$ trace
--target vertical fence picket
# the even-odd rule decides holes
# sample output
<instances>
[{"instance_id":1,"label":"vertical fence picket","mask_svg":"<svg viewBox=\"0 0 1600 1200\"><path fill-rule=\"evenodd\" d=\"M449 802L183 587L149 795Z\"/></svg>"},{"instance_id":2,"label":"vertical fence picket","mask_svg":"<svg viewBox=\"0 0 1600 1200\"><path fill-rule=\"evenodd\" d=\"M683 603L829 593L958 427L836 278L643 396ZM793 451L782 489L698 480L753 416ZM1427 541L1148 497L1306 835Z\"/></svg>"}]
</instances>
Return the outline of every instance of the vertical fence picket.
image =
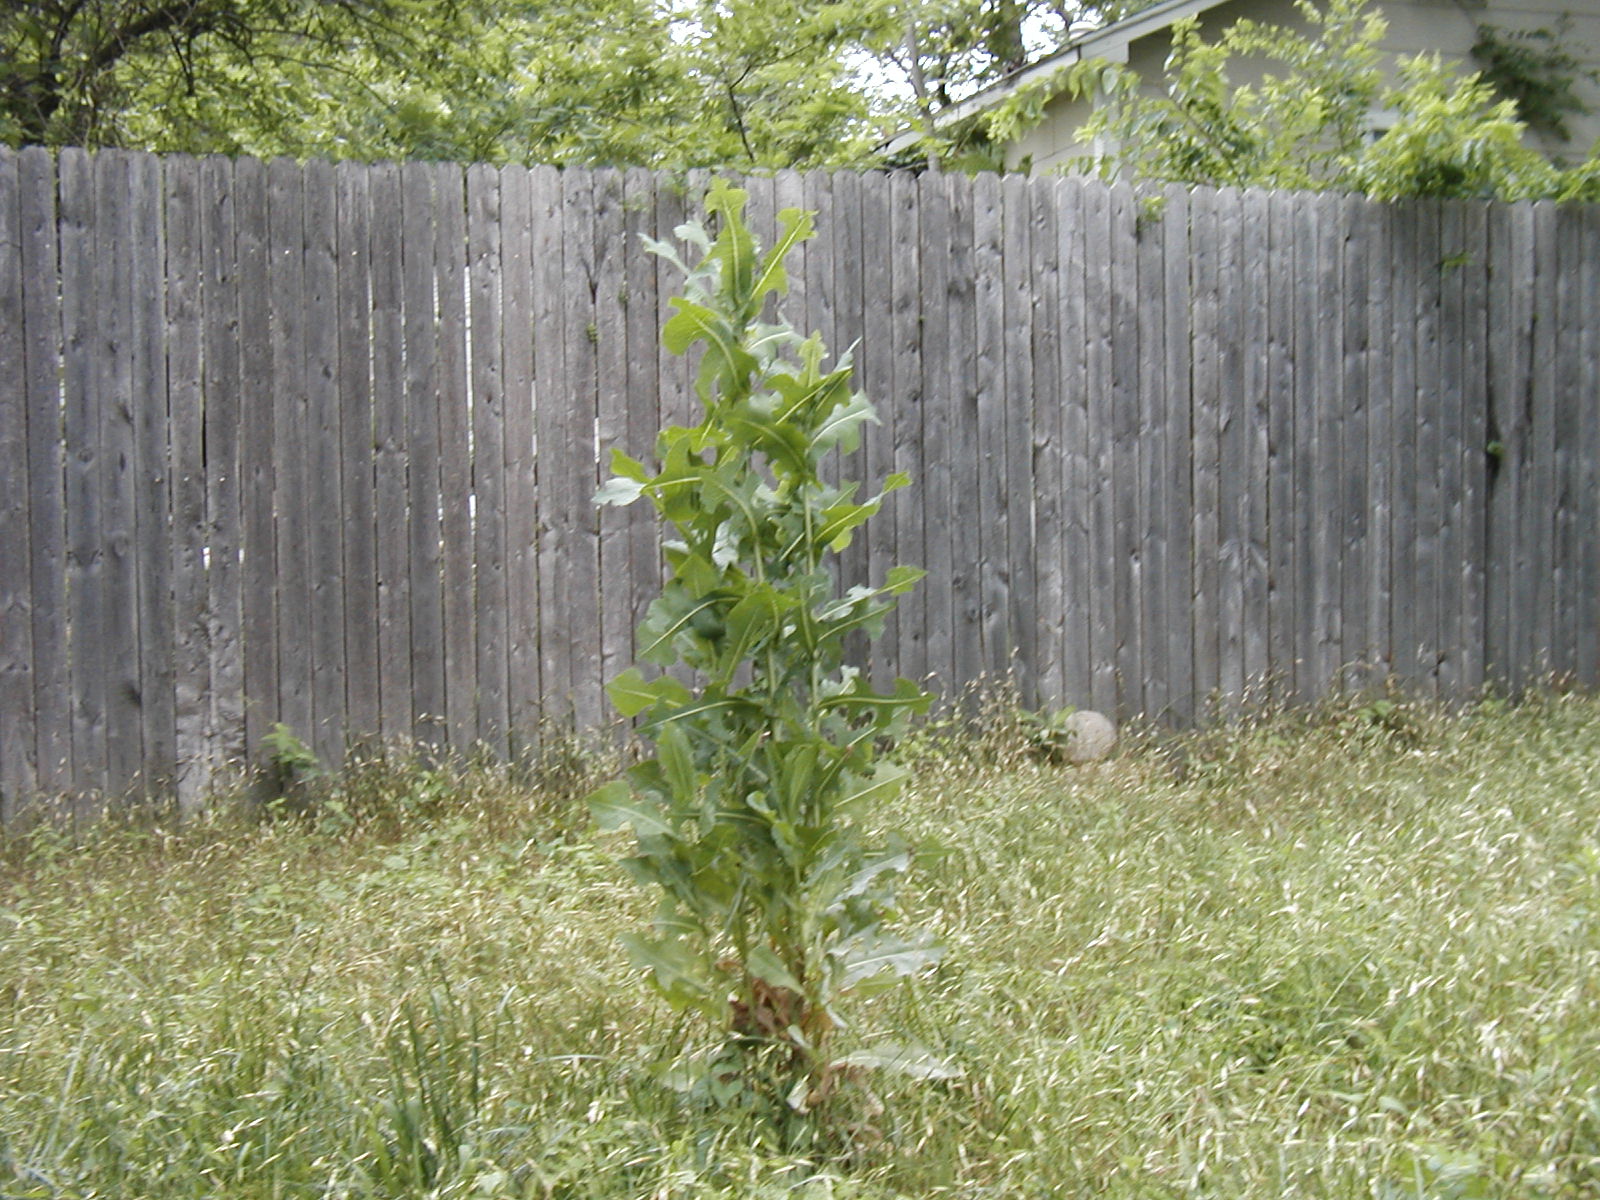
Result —
<instances>
[{"instance_id":1,"label":"vertical fence picket","mask_svg":"<svg viewBox=\"0 0 1600 1200\"><path fill-rule=\"evenodd\" d=\"M1007 564L1009 505L1006 478L1005 308L1002 186L998 176L984 172L973 181L973 267L976 328L974 392L974 486L969 496L969 520L964 522L971 534L972 557L959 557L974 564L975 585L970 594L973 630L982 647L978 670L998 678L1010 667L1009 644L1010 577Z\"/></svg>"},{"instance_id":2,"label":"vertical fence picket","mask_svg":"<svg viewBox=\"0 0 1600 1200\"><path fill-rule=\"evenodd\" d=\"M1034 636L1033 667L1037 706L1052 709L1065 705L1066 686L1063 668L1064 622L1067 616L1063 573L1065 565L1063 530L1065 521L1064 422L1065 401L1059 344L1062 333L1059 198L1059 181L1041 180L1028 190L1033 304L1029 353L1032 361L1032 437L1030 467L1034 486L1032 555L1035 567L1035 604L1027 618Z\"/></svg>"},{"instance_id":3,"label":"vertical fence picket","mask_svg":"<svg viewBox=\"0 0 1600 1200\"><path fill-rule=\"evenodd\" d=\"M96 315L94 308L97 216L93 159L82 151L64 148L59 157L63 415L64 437L67 447L65 485L66 591L70 642L70 668L72 781L80 809L87 798L104 792L107 781L107 754L103 564L100 542L104 495L99 472L101 447L95 343Z\"/></svg>"},{"instance_id":4,"label":"vertical fence picket","mask_svg":"<svg viewBox=\"0 0 1600 1200\"><path fill-rule=\"evenodd\" d=\"M1554 238L1556 249L1553 296L1554 341L1550 352L1556 363L1550 375L1553 390L1551 407L1552 455L1546 466L1553 478L1551 578L1552 595L1551 672L1564 685L1576 679L1579 599L1578 551L1580 502L1579 483L1581 409L1565 399L1582 393L1581 331L1582 313L1595 304L1596 296L1579 296L1577 286L1581 278L1581 256L1582 210L1574 206L1556 209Z\"/></svg>"},{"instance_id":5,"label":"vertical fence picket","mask_svg":"<svg viewBox=\"0 0 1600 1200\"><path fill-rule=\"evenodd\" d=\"M1141 700L1141 711L1158 720L1165 719L1171 708L1166 662L1169 550L1166 519L1170 501L1166 491L1169 483L1167 437L1169 433L1166 343L1165 254L1168 228L1159 191L1140 191L1135 200L1142 216L1137 233L1137 292L1138 392L1137 437L1140 452L1137 485L1137 535L1141 548L1140 594L1139 598L1141 655L1137 685Z\"/></svg>"},{"instance_id":6,"label":"vertical fence picket","mask_svg":"<svg viewBox=\"0 0 1600 1200\"><path fill-rule=\"evenodd\" d=\"M1085 189L1082 222L1084 230L1084 334L1087 348L1084 385L1086 396L1084 488L1080 495L1088 516L1088 596L1084 611L1088 626L1089 705L1102 712L1113 712L1116 706L1116 615L1114 601L1117 557L1111 484L1113 479L1112 308L1110 289L1112 226L1108 191L1099 187Z\"/></svg>"},{"instance_id":7,"label":"vertical fence picket","mask_svg":"<svg viewBox=\"0 0 1600 1200\"><path fill-rule=\"evenodd\" d=\"M1318 538L1325 524L1317 510L1321 489L1323 381L1320 372L1317 288L1319 266L1316 257L1319 212L1313 205L1297 204L1293 224L1294 256L1292 294L1293 332L1293 423L1295 579L1293 694L1298 702L1310 702L1317 694L1321 662L1319 640L1319 601L1326 586L1318 560Z\"/></svg>"},{"instance_id":8,"label":"vertical fence picket","mask_svg":"<svg viewBox=\"0 0 1600 1200\"><path fill-rule=\"evenodd\" d=\"M1393 207L1364 204L1362 232L1368 245L1366 303L1368 358L1366 374L1367 402L1367 441L1356 450L1365 454L1367 465L1366 496L1368 547L1364 582L1366 641L1364 651L1364 685L1381 684L1393 666L1392 607L1393 482L1396 458L1393 436L1393 364L1396 342L1390 264L1394 224Z\"/></svg>"},{"instance_id":9,"label":"vertical fence picket","mask_svg":"<svg viewBox=\"0 0 1600 1200\"><path fill-rule=\"evenodd\" d=\"M316 746L312 688L310 515L309 496L309 412L305 374L306 333L310 323L304 305L304 174L296 162L279 158L268 165L269 260L268 283L271 314L272 401L274 424L274 479L273 508L276 566L278 677L278 718L293 734Z\"/></svg>"},{"instance_id":10,"label":"vertical fence picket","mask_svg":"<svg viewBox=\"0 0 1600 1200\"><path fill-rule=\"evenodd\" d=\"M23 268L19 166L16 152L0 146L0 561L10 565L0 573L0 821L8 820L19 806L37 791L37 734L33 704L33 671L32 556L28 515L28 397L26 384Z\"/></svg>"},{"instance_id":11,"label":"vertical fence picket","mask_svg":"<svg viewBox=\"0 0 1600 1200\"><path fill-rule=\"evenodd\" d=\"M1213 189L1199 188L1193 191L1191 204L1193 317L1192 498L1190 550L1193 566L1190 608L1193 631L1193 685L1197 706L1214 703L1220 683L1222 641L1219 614L1220 542L1219 511L1220 422L1222 415L1222 395L1229 382L1223 378L1220 345L1221 272L1217 226L1218 193Z\"/></svg>"},{"instance_id":12,"label":"vertical fence picket","mask_svg":"<svg viewBox=\"0 0 1600 1200\"><path fill-rule=\"evenodd\" d=\"M442 596L446 742L457 755L470 750L478 738L475 584L473 525L475 505L471 450L471 404L468 361L466 200L464 170L455 164L438 164L435 169L435 272L440 333L437 362L439 401Z\"/></svg>"},{"instance_id":13,"label":"vertical fence picket","mask_svg":"<svg viewBox=\"0 0 1600 1200\"><path fill-rule=\"evenodd\" d=\"M188 157L172 157L164 163L164 200L167 229L163 345L168 411L171 530L169 544L172 595L175 793L184 811L197 809L210 787L209 720L210 669L206 481L202 371L203 322L200 163Z\"/></svg>"},{"instance_id":14,"label":"vertical fence picket","mask_svg":"<svg viewBox=\"0 0 1600 1200\"><path fill-rule=\"evenodd\" d=\"M103 608L99 629L89 636L103 639L100 663L104 692L107 757L106 801L121 799L139 782L143 761L143 716L138 634L139 607L137 518L139 469L135 383L136 338L133 297L136 193L133 154L103 151L93 158L96 218L94 245L95 317L92 338L96 359L96 410L100 432L98 468L102 516L94 540L102 561L101 586Z\"/></svg>"},{"instance_id":15,"label":"vertical fence picket","mask_svg":"<svg viewBox=\"0 0 1600 1200\"><path fill-rule=\"evenodd\" d=\"M1447 200L1439 210L1440 289L1438 347L1439 542L1437 676L1439 694L1446 697L1461 695L1464 676L1464 595L1466 548L1465 540L1464 415L1465 371L1465 282L1470 254L1466 242L1465 204Z\"/></svg>"},{"instance_id":16,"label":"vertical fence picket","mask_svg":"<svg viewBox=\"0 0 1600 1200\"><path fill-rule=\"evenodd\" d=\"M1268 197L1268 321L1265 333L1267 366L1266 383L1269 416L1267 458L1268 482L1268 659L1270 666L1269 693L1275 702L1285 701L1293 694L1294 682L1296 591L1296 530L1294 368L1294 213L1288 197L1278 192Z\"/></svg>"},{"instance_id":17,"label":"vertical fence picket","mask_svg":"<svg viewBox=\"0 0 1600 1200\"><path fill-rule=\"evenodd\" d=\"M1600 531L1600 420L1595 420L1592 416L1581 423L1577 449L1579 460L1576 484L1579 506L1577 525L1581 532L1577 566L1577 627L1576 658L1579 685L1590 688L1600 686L1600 538L1595 531ZM1583 366L1578 395L1590 397L1600 396L1600 306L1590 303L1583 309L1580 341L1576 349ZM1590 298L1600 295L1600 206L1591 205L1584 209L1578 261L1582 264L1577 296Z\"/></svg>"},{"instance_id":18,"label":"vertical fence picket","mask_svg":"<svg viewBox=\"0 0 1600 1200\"><path fill-rule=\"evenodd\" d=\"M894 392L892 203L888 175L873 173L862 176L860 194L860 250L863 266L860 325L862 345L858 353L857 386L864 389L877 410L879 423L869 428L864 466L867 494L875 494L895 467L897 406L903 402ZM866 554L865 577L874 587L882 584L890 566L898 562L894 540L901 511L915 501L905 490L888 497L880 514L862 530ZM894 678L902 672L898 659L905 613L898 608L890 616L872 657L872 679L880 688L891 687Z\"/></svg>"},{"instance_id":19,"label":"vertical fence picket","mask_svg":"<svg viewBox=\"0 0 1600 1200\"><path fill-rule=\"evenodd\" d=\"M605 710L601 684L601 609L599 567L599 515L591 501L598 484L595 437L599 397L596 308L595 181L592 174L564 173L562 178L564 299L563 305L567 390L559 401L570 409L567 449L559 462L569 540L562 568L571 575L572 607L564 614L574 647L572 697L574 720L580 729L598 725Z\"/></svg>"},{"instance_id":20,"label":"vertical fence picket","mask_svg":"<svg viewBox=\"0 0 1600 1200\"><path fill-rule=\"evenodd\" d=\"M506 751L509 717L507 702L508 662L506 657L505 430L502 360L500 202L499 171L477 164L467 171L468 302L471 333L469 344L474 498L476 669L478 684L478 738L496 755Z\"/></svg>"},{"instance_id":21,"label":"vertical fence picket","mask_svg":"<svg viewBox=\"0 0 1600 1200\"><path fill-rule=\"evenodd\" d=\"M532 194L528 169L510 164L501 170L501 202L503 294L506 540L507 646L507 714L514 755L520 755L536 741L541 713L541 695L539 665L538 508L535 460L535 372L533 327ZM446 508L460 502L445 492Z\"/></svg>"},{"instance_id":22,"label":"vertical fence picket","mask_svg":"<svg viewBox=\"0 0 1600 1200\"><path fill-rule=\"evenodd\" d=\"M403 409L407 452L407 555L413 736L428 746L444 745L448 737L443 618L442 537L441 451L438 343L442 332L438 319L436 292L436 171L428 164L413 161L400 167L401 289L402 326L405 351L402 394L391 400Z\"/></svg>"},{"instance_id":23,"label":"vertical fence picket","mask_svg":"<svg viewBox=\"0 0 1600 1200\"><path fill-rule=\"evenodd\" d=\"M1244 384L1243 341L1244 270L1242 229L1243 197L1234 188L1217 192L1214 216L1217 240L1216 360L1220 383L1217 399L1218 478L1217 499L1218 564L1216 614L1218 622L1218 688L1223 703L1231 710L1240 702L1247 680L1244 659L1250 512L1253 482L1249 474L1250 398Z\"/></svg>"},{"instance_id":24,"label":"vertical fence picket","mask_svg":"<svg viewBox=\"0 0 1600 1200\"><path fill-rule=\"evenodd\" d=\"M1338 602L1341 616L1341 671L1334 684L1352 690L1368 683L1362 667L1366 659L1369 635L1363 586L1368 574L1368 407L1367 378L1369 325L1366 302L1370 262L1367 242L1360 234L1365 200L1349 196L1339 204L1340 239L1339 244L1342 309L1342 336L1338 350L1340 358L1340 387L1344 402L1338 429L1342 470L1337 483L1339 526L1335 536L1343 565Z\"/></svg>"},{"instance_id":25,"label":"vertical fence picket","mask_svg":"<svg viewBox=\"0 0 1600 1200\"><path fill-rule=\"evenodd\" d=\"M923 417L921 446L948 448L924 455L918 486L924 538L921 565L928 573L920 586L925 617L923 675L945 694L952 696L957 685L953 660L958 614L955 601L952 529L958 518L952 508L953 460L961 456L955 447L952 327L954 320L952 260L951 180L931 172L917 180L921 256L918 335L920 339Z\"/></svg>"},{"instance_id":26,"label":"vertical fence picket","mask_svg":"<svg viewBox=\"0 0 1600 1200\"><path fill-rule=\"evenodd\" d=\"M530 177L533 236L534 321L536 474L539 509L538 577L540 586L539 641L543 711L551 720L568 721L572 715L574 647L566 616L576 602L567 563L571 554L572 532L561 481L565 462L572 452L568 430L575 410L568 381L562 313L566 301L562 251L563 238L561 176L553 167L536 167Z\"/></svg>"},{"instance_id":27,"label":"vertical fence picket","mask_svg":"<svg viewBox=\"0 0 1600 1200\"><path fill-rule=\"evenodd\" d=\"M949 686L952 693L979 679L988 665L982 649L982 543L988 531L982 529L983 440L980 423L980 365L976 354L981 330L977 287L976 182L958 176L949 180L949 259L946 292L950 414L947 439L939 444L951 447L945 515L950 533L950 582L953 612Z\"/></svg>"},{"instance_id":28,"label":"vertical fence picket","mask_svg":"<svg viewBox=\"0 0 1600 1200\"><path fill-rule=\"evenodd\" d=\"M627 418L626 257L631 251L626 239L624 176L619 170L597 172L594 183L593 338L596 360L595 458L598 470L594 484L609 476L609 460L613 448L627 449ZM629 584L630 547L627 528L640 510L612 506L597 510L598 544L597 598L599 683L609 680L633 662L633 598ZM593 711L596 722L610 718L610 706L596 695Z\"/></svg>"},{"instance_id":29,"label":"vertical fence picket","mask_svg":"<svg viewBox=\"0 0 1600 1200\"><path fill-rule=\"evenodd\" d=\"M624 180L625 310L627 353L627 404L623 450L638 461L652 463L656 436L661 424L659 405L659 355L657 278L655 258L644 250L643 238L667 236L670 232L656 230L657 181L653 173L637 167L628 171ZM627 528L628 547L629 629L635 634L659 590L660 560L654 509L638 504L632 507ZM633 643L634 655L640 647Z\"/></svg>"},{"instance_id":30,"label":"vertical fence picket","mask_svg":"<svg viewBox=\"0 0 1600 1200\"><path fill-rule=\"evenodd\" d=\"M1522 581L1527 593L1519 614L1529 625L1533 645L1527 659L1531 683L1545 683L1553 669L1555 586L1554 534L1557 499L1555 424L1556 355L1558 344L1557 208L1546 200L1532 205L1531 375L1527 404L1529 414L1527 447L1531 469L1524 474L1523 534L1530 560Z\"/></svg>"},{"instance_id":31,"label":"vertical fence picket","mask_svg":"<svg viewBox=\"0 0 1600 1200\"><path fill-rule=\"evenodd\" d=\"M1167 456L1162 466L1166 504L1160 518L1166 530L1166 569L1156 584L1164 591L1165 640L1151 649L1164 661L1168 706L1173 723L1189 724L1195 715L1193 598L1190 541L1193 507L1192 474L1192 295L1189 265L1192 249L1189 189L1170 184L1163 192L1162 220L1164 248L1163 275L1157 295L1163 308L1164 345L1149 348L1163 357ZM1062 332L1070 334L1070 323Z\"/></svg>"},{"instance_id":32,"label":"vertical fence picket","mask_svg":"<svg viewBox=\"0 0 1600 1200\"><path fill-rule=\"evenodd\" d=\"M72 696L67 634L67 558L65 502L66 452L63 423L60 235L56 202L56 163L49 151L35 146L19 152L20 266L24 283L22 298L27 439L32 677L32 713L36 734L34 759L35 783L44 796L67 791L72 781Z\"/></svg>"},{"instance_id":33,"label":"vertical fence picket","mask_svg":"<svg viewBox=\"0 0 1600 1200\"><path fill-rule=\"evenodd\" d=\"M1462 250L1462 404L1460 449L1462 466L1462 605L1460 686L1466 694L1479 694L1485 682L1487 533L1489 441L1488 380L1488 281L1489 259L1487 201L1465 205Z\"/></svg>"},{"instance_id":34,"label":"vertical fence picket","mask_svg":"<svg viewBox=\"0 0 1600 1200\"><path fill-rule=\"evenodd\" d=\"M404 323L400 221L402 194L399 167L387 163L376 166L370 179L369 278L371 312L374 515L376 538L376 555L380 729L383 739L409 739L414 735L410 641L408 502L406 484L408 470L403 369Z\"/></svg>"},{"instance_id":35,"label":"vertical fence picket","mask_svg":"<svg viewBox=\"0 0 1600 1200\"><path fill-rule=\"evenodd\" d=\"M1240 528L1243 571L1242 594L1241 682L1246 701L1258 698L1269 674L1269 472L1270 412L1266 337L1270 316L1270 226L1267 195L1252 189L1243 194L1235 218L1240 228L1239 378L1243 393L1238 411L1244 426L1241 460L1246 512Z\"/></svg>"},{"instance_id":36,"label":"vertical fence picket","mask_svg":"<svg viewBox=\"0 0 1600 1200\"><path fill-rule=\"evenodd\" d=\"M338 381L338 441L341 523L341 569L344 612L344 673L347 734L358 745L382 733L379 631L374 615L378 610L378 560L375 510L372 370L371 219L369 173L365 167L346 162L336 166L336 206Z\"/></svg>"},{"instance_id":37,"label":"vertical fence picket","mask_svg":"<svg viewBox=\"0 0 1600 1200\"><path fill-rule=\"evenodd\" d=\"M1032 351L1032 330L1036 318L1032 262L1030 194L1035 185L1021 175L1008 175L1002 180L1003 302L1004 491L1007 509L1006 540L1001 548L1008 592L1006 664L1013 677L1021 703L1032 708L1039 706L1037 670L1038 655L1035 520L1036 484L1033 471L1034 420L1037 393Z\"/></svg>"},{"instance_id":38,"label":"vertical fence picket","mask_svg":"<svg viewBox=\"0 0 1600 1200\"><path fill-rule=\"evenodd\" d=\"M206 563L209 669L207 772L238 769L246 755L245 711L246 707L242 554L244 543L241 450L241 320L234 164L222 156L209 156L200 165L200 232L203 260L200 302L202 306L203 430L206 465Z\"/></svg>"},{"instance_id":39,"label":"vertical fence picket","mask_svg":"<svg viewBox=\"0 0 1600 1200\"><path fill-rule=\"evenodd\" d=\"M315 717L310 742L321 761L331 766L343 763L347 740L345 617L340 426L337 212L336 171L331 163L313 162L305 165L303 302L309 317L305 331L306 449L310 571L308 575L311 624L301 635L310 641L312 709Z\"/></svg>"}]
</instances>

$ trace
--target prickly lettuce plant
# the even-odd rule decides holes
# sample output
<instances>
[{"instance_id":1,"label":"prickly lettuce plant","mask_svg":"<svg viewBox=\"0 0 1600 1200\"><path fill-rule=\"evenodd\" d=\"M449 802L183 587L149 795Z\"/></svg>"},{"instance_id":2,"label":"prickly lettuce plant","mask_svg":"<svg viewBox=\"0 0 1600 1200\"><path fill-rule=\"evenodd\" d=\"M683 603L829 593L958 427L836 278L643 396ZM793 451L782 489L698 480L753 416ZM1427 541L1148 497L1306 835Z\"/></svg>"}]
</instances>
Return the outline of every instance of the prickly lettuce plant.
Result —
<instances>
[{"instance_id":1,"label":"prickly lettuce plant","mask_svg":"<svg viewBox=\"0 0 1600 1200\"><path fill-rule=\"evenodd\" d=\"M616 450L598 504L651 502L665 523L668 579L639 630L638 657L650 665L691 667L694 688L667 674L628 669L608 686L617 710L635 718L655 754L591 796L591 806L602 828L631 826L637 843L625 866L637 880L662 892L652 930L629 941L634 958L673 1007L709 1018L721 1047L698 1085L721 1103L779 1097L801 1112L819 1105L854 1066L887 1065L928 1073L938 1065L901 1051L833 1055L845 995L867 993L922 969L937 956L928 940L890 931L896 877L910 864L904 844L870 845L860 826L863 810L894 798L906 774L884 751L931 698L906 679L879 695L844 657L847 634L880 634L885 616L923 572L902 565L875 586L839 589L831 562L906 476L892 475L874 497L823 479L829 453L854 450L873 409L851 386L848 356L826 370L821 340L760 320L768 296L786 291L785 256L812 233L810 214L787 209L776 244L763 255L743 221L744 191L717 182L705 203L719 230L714 240L696 223L676 231L701 257L689 268L670 245L649 243L688 276L662 340L674 354L704 345L696 387L704 414L699 424L660 431L654 470Z\"/></svg>"}]
</instances>

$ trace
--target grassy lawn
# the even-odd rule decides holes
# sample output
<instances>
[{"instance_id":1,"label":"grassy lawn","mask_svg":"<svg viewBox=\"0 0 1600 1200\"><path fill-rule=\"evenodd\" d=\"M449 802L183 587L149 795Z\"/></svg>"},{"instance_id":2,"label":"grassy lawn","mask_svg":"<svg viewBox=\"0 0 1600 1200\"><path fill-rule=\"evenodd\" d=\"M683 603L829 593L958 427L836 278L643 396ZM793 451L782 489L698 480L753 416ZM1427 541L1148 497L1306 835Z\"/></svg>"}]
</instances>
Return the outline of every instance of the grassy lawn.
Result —
<instances>
[{"instance_id":1,"label":"grassy lawn","mask_svg":"<svg viewBox=\"0 0 1600 1200\"><path fill-rule=\"evenodd\" d=\"M1600 1197L1600 703L1554 698L1451 717L1429 710L1344 707L1176 741L1146 740L1099 767L1073 769L1030 760L1008 730L922 743L916 784L891 820L916 837L923 862L909 883L907 921L936 930L949 952L930 976L857 1008L863 1030L926 1044L962 1070L954 1081L871 1080L849 1153L801 1158L771 1144L757 1125L693 1110L661 1082L664 1051L685 1035L630 971L615 938L647 919L651 898L626 880L577 812L571 769L516 787L491 772L380 764L361 770L322 818L254 824L226 817L171 833L109 830L77 849L48 832L10 841L0 885L0 1197L1044 1197Z\"/></svg>"}]
</instances>

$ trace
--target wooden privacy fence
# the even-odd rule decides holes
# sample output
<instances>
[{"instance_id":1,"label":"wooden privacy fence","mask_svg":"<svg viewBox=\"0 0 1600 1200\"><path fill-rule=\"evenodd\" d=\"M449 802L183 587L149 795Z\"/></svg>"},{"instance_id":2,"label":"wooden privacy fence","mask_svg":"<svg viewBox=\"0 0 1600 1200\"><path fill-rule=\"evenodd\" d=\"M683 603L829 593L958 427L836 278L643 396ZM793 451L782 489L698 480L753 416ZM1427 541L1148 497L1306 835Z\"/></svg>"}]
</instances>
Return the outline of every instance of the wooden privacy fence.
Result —
<instances>
[{"instance_id":1,"label":"wooden privacy fence","mask_svg":"<svg viewBox=\"0 0 1600 1200\"><path fill-rule=\"evenodd\" d=\"M689 368L657 343L675 273L641 250L640 234L665 235L692 210L688 188L648 172L273 162L0 150L0 784L7 807L33 792L89 794L172 787L190 798L282 721L331 760L357 735L400 736L514 754L541 719L605 720L602 682L633 659L633 630L659 580L657 534L647 512L592 509L598 462L612 445L647 454L659 424L692 412ZM749 182L758 230L787 205L816 209L821 235L801 252L785 311L840 350L848 345L884 421L843 468L872 479L901 468L915 479L849 552L847 575L877 578L895 561L925 565L930 576L892 621L872 670L930 677L941 691L1012 668L1025 699L1191 721L1213 696L1237 700L1254 681L1293 699L1394 674L1423 693L1457 697L1496 679L1515 687L1552 671L1593 685L1600 663L1599 219L1594 208L1423 202L1380 206L1354 198L1176 189L1150 195L1073 180L943 176L783 174Z\"/></svg>"}]
</instances>

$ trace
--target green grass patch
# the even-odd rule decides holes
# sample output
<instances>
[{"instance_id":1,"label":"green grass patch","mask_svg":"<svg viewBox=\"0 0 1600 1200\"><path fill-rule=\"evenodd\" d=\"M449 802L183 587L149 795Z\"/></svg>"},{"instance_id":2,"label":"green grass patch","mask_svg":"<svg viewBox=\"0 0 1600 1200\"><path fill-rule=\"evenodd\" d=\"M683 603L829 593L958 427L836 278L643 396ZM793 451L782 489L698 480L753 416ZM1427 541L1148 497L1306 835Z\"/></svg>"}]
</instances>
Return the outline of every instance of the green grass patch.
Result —
<instances>
[{"instance_id":1,"label":"green grass patch","mask_svg":"<svg viewBox=\"0 0 1600 1200\"><path fill-rule=\"evenodd\" d=\"M1016 729L922 735L913 785L885 819L914 837L921 862L902 897L905 924L934 930L949 950L936 970L871 1003L870 1027L927 1046L961 1069L955 1080L864 1079L848 1147L831 1156L786 1154L758 1125L696 1109L673 1089L661 1058L682 1032L637 979L615 938L648 918L650 900L613 862L624 840L595 840L575 811L589 765L568 757L537 778L388 758L304 798L303 813L269 821L225 814L178 829L107 827L75 842L47 829L10 837L0 889L0 1197L1032 1197L1585 1197L1600 1190L1600 703L1548 699L1460 713L1351 704L1176 740L1136 736L1115 760L1075 770L1030 758Z\"/></svg>"}]
</instances>

